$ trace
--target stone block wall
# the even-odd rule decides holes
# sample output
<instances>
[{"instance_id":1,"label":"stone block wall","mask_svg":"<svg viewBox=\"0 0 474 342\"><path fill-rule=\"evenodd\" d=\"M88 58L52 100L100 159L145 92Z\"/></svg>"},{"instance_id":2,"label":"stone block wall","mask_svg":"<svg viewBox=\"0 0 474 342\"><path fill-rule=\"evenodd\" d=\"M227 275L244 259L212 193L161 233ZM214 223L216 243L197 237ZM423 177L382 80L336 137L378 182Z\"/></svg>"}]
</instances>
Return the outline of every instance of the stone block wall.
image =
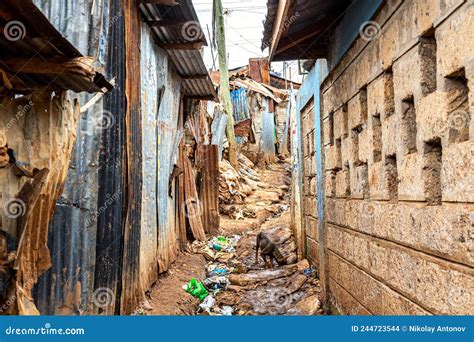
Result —
<instances>
[{"instance_id":1,"label":"stone block wall","mask_svg":"<svg viewBox=\"0 0 474 342\"><path fill-rule=\"evenodd\" d=\"M303 170L303 188L302 186L303 200L303 232L302 237L305 254L312 264L319 264L318 226L317 219L318 215L317 206L316 169L316 155L314 121L315 117L314 112L314 100L310 100L301 111L301 122L303 123L301 132L302 142Z\"/></svg>"},{"instance_id":2,"label":"stone block wall","mask_svg":"<svg viewBox=\"0 0 474 342\"><path fill-rule=\"evenodd\" d=\"M386 1L374 19L381 31L371 39L360 36L322 84L322 132L325 178L325 222L329 289L335 305L345 314L474 314L474 119L474 4L470 1L439 0L409 1ZM316 205L308 195L304 215L306 221L315 220ZM318 244L307 244L307 255L317 255ZM313 123L303 117L303 126L313 127ZM305 182L311 182L310 175L305 175Z\"/></svg>"}]
</instances>

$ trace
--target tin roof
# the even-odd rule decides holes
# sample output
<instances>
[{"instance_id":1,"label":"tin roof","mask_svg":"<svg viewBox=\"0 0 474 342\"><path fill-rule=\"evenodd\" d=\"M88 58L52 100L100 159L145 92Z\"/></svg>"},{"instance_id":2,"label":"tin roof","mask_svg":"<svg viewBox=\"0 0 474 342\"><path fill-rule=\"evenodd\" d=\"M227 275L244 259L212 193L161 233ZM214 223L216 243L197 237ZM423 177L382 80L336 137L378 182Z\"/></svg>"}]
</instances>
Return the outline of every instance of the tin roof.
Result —
<instances>
[{"instance_id":1,"label":"tin roof","mask_svg":"<svg viewBox=\"0 0 474 342\"><path fill-rule=\"evenodd\" d=\"M0 71L3 75L3 87L22 93L27 93L35 86L52 87L53 89L70 90L77 92L99 92L104 88L110 91L114 87L106 81L102 74L96 71L91 58L85 57L55 28L31 0L16 1L12 0L1 0L0 5L0 26L2 30L0 37Z\"/></svg>"},{"instance_id":2,"label":"tin roof","mask_svg":"<svg viewBox=\"0 0 474 342\"><path fill-rule=\"evenodd\" d=\"M190 0L181 0L178 5L170 6L144 2L140 4L140 12L144 21L152 28L157 44L167 51L174 65L177 72L183 79L185 86L185 95L193 97L213 100L217 102L217 94L202 57L202 52L200 47L208 45L204 35L194 8Z\"/></svg>"},{"instance_id":3,"label":"tin roof","mask_svg":"<svg viewBox=\"0 0 474 342\"><path fill-rule=\"evenodd\" d=\"M351 1L347 0L267 0L267 15L264 24L264 30L262 42L262 50L268 47L270 50L270 60L274 61L308 59L326 57L328 44L324 36L327 31L340 17L346 8L350 5Z\"/></svg>"}]
</instances>

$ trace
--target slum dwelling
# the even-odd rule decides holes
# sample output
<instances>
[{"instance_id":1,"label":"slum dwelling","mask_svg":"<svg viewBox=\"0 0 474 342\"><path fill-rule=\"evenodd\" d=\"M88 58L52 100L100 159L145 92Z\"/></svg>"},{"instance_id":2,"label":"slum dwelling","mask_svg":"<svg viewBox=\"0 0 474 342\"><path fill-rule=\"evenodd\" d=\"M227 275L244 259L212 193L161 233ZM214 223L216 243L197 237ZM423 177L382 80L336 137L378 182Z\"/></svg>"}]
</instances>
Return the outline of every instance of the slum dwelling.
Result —
<instances>
[{"instance_id":1,"label":"slum dwelling","mask_svg":"<svg viewBox=\"0 0 474 342\"><path fill-rule=\"evenodd\" d=\"M15 296L17 305L17 313L24 314L38 313L32 299L32 290L38 279L51 265L51 255L47 246L48 230L57 201L63 190L74 144L80 111L79 102L68 97L67 91L95 93L110 91L112 86L94 66L93 59L84 56L57 32L49 22L31 2L3 1L0 6L3 33L0 37L0 102L0 151L1 155L0 172L0 204L1 208L0 253L2 299ZM12 18L19 20L13 23Z\"/></svg>"},{"instance_id":2,"label":"slum dwelling","mask_svg":"<svg viewBox=\"0 0 474 342\"><path fill-rule=\"evenodd\" d=\"M217 100L215 90L202 59L201 49L206 43L191 1L169 2L105 1L68 0L64 3L50 0L8 1L0 3L0 18L3 29L0 41L1 102L2 148L1 208L1 312L27 314L118 314L131 312L160 274L166 271L189 240L203 240L212 227L218 227L217 194L210 185L216 183L217 149L202 140L196 140L199 154L184 154L185 128L200 119L200 102Z\"/></svg>"}]
</instances>

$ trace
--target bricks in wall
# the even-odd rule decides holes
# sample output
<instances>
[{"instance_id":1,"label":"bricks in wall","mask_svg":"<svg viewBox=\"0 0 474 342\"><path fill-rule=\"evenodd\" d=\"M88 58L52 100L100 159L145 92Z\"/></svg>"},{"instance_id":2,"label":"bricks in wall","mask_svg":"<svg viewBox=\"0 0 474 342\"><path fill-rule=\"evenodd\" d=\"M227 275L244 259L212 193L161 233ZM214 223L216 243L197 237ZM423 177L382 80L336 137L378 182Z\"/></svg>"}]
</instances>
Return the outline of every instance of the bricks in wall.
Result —
<instances>
[{"instance_id":1,"label":"bricks in wall","mask_svg":"<svg viewBox=\"0 0 474 342\"><path fill-rule=\"evenodd\" d=\"M323 83L323 136L325 167L331 182L326 182L326 228L328 249L336 254L329 260L330 284L332 294L345 313L364 312L379 314L472 314L474 305L474 244L472 238L474 199L473 145L474 139L474 26L474 6L452 1L404 2L391 17L390 9L384 9L377 15L389 20L383 24L381 36L364 47L357 41ZM364 284L369 290L365 292L354 284ZM368 299L367 292L376 294Z\"/></svg>"}]
</instances>

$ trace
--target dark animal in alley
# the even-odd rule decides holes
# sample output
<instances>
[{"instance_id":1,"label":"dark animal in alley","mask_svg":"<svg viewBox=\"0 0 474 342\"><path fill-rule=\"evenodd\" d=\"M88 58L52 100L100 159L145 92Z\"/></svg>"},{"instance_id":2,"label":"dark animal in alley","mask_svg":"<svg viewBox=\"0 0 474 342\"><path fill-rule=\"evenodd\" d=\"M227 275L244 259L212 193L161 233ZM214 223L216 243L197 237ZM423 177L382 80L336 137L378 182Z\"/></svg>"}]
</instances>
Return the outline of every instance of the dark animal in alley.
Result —
<instances>
[{"instance_id":1,"label":"dark animal in alley","mask_svg":"<svg viewBox=\"0 0 474 342\"><path fill-rule=\"evenodd\" d=\"M256 242L256 256L255 263L258 264L258 254L260 250L265 263L265 268L269 268L273 267L273 260L275 260L279 266L286 265L288 260L284 257L281 253L275 243L271 241L269 237L265 233L261 232L257 235ZM266 260L268 256L268 261Z\"/></svg>"}]
</instances>

